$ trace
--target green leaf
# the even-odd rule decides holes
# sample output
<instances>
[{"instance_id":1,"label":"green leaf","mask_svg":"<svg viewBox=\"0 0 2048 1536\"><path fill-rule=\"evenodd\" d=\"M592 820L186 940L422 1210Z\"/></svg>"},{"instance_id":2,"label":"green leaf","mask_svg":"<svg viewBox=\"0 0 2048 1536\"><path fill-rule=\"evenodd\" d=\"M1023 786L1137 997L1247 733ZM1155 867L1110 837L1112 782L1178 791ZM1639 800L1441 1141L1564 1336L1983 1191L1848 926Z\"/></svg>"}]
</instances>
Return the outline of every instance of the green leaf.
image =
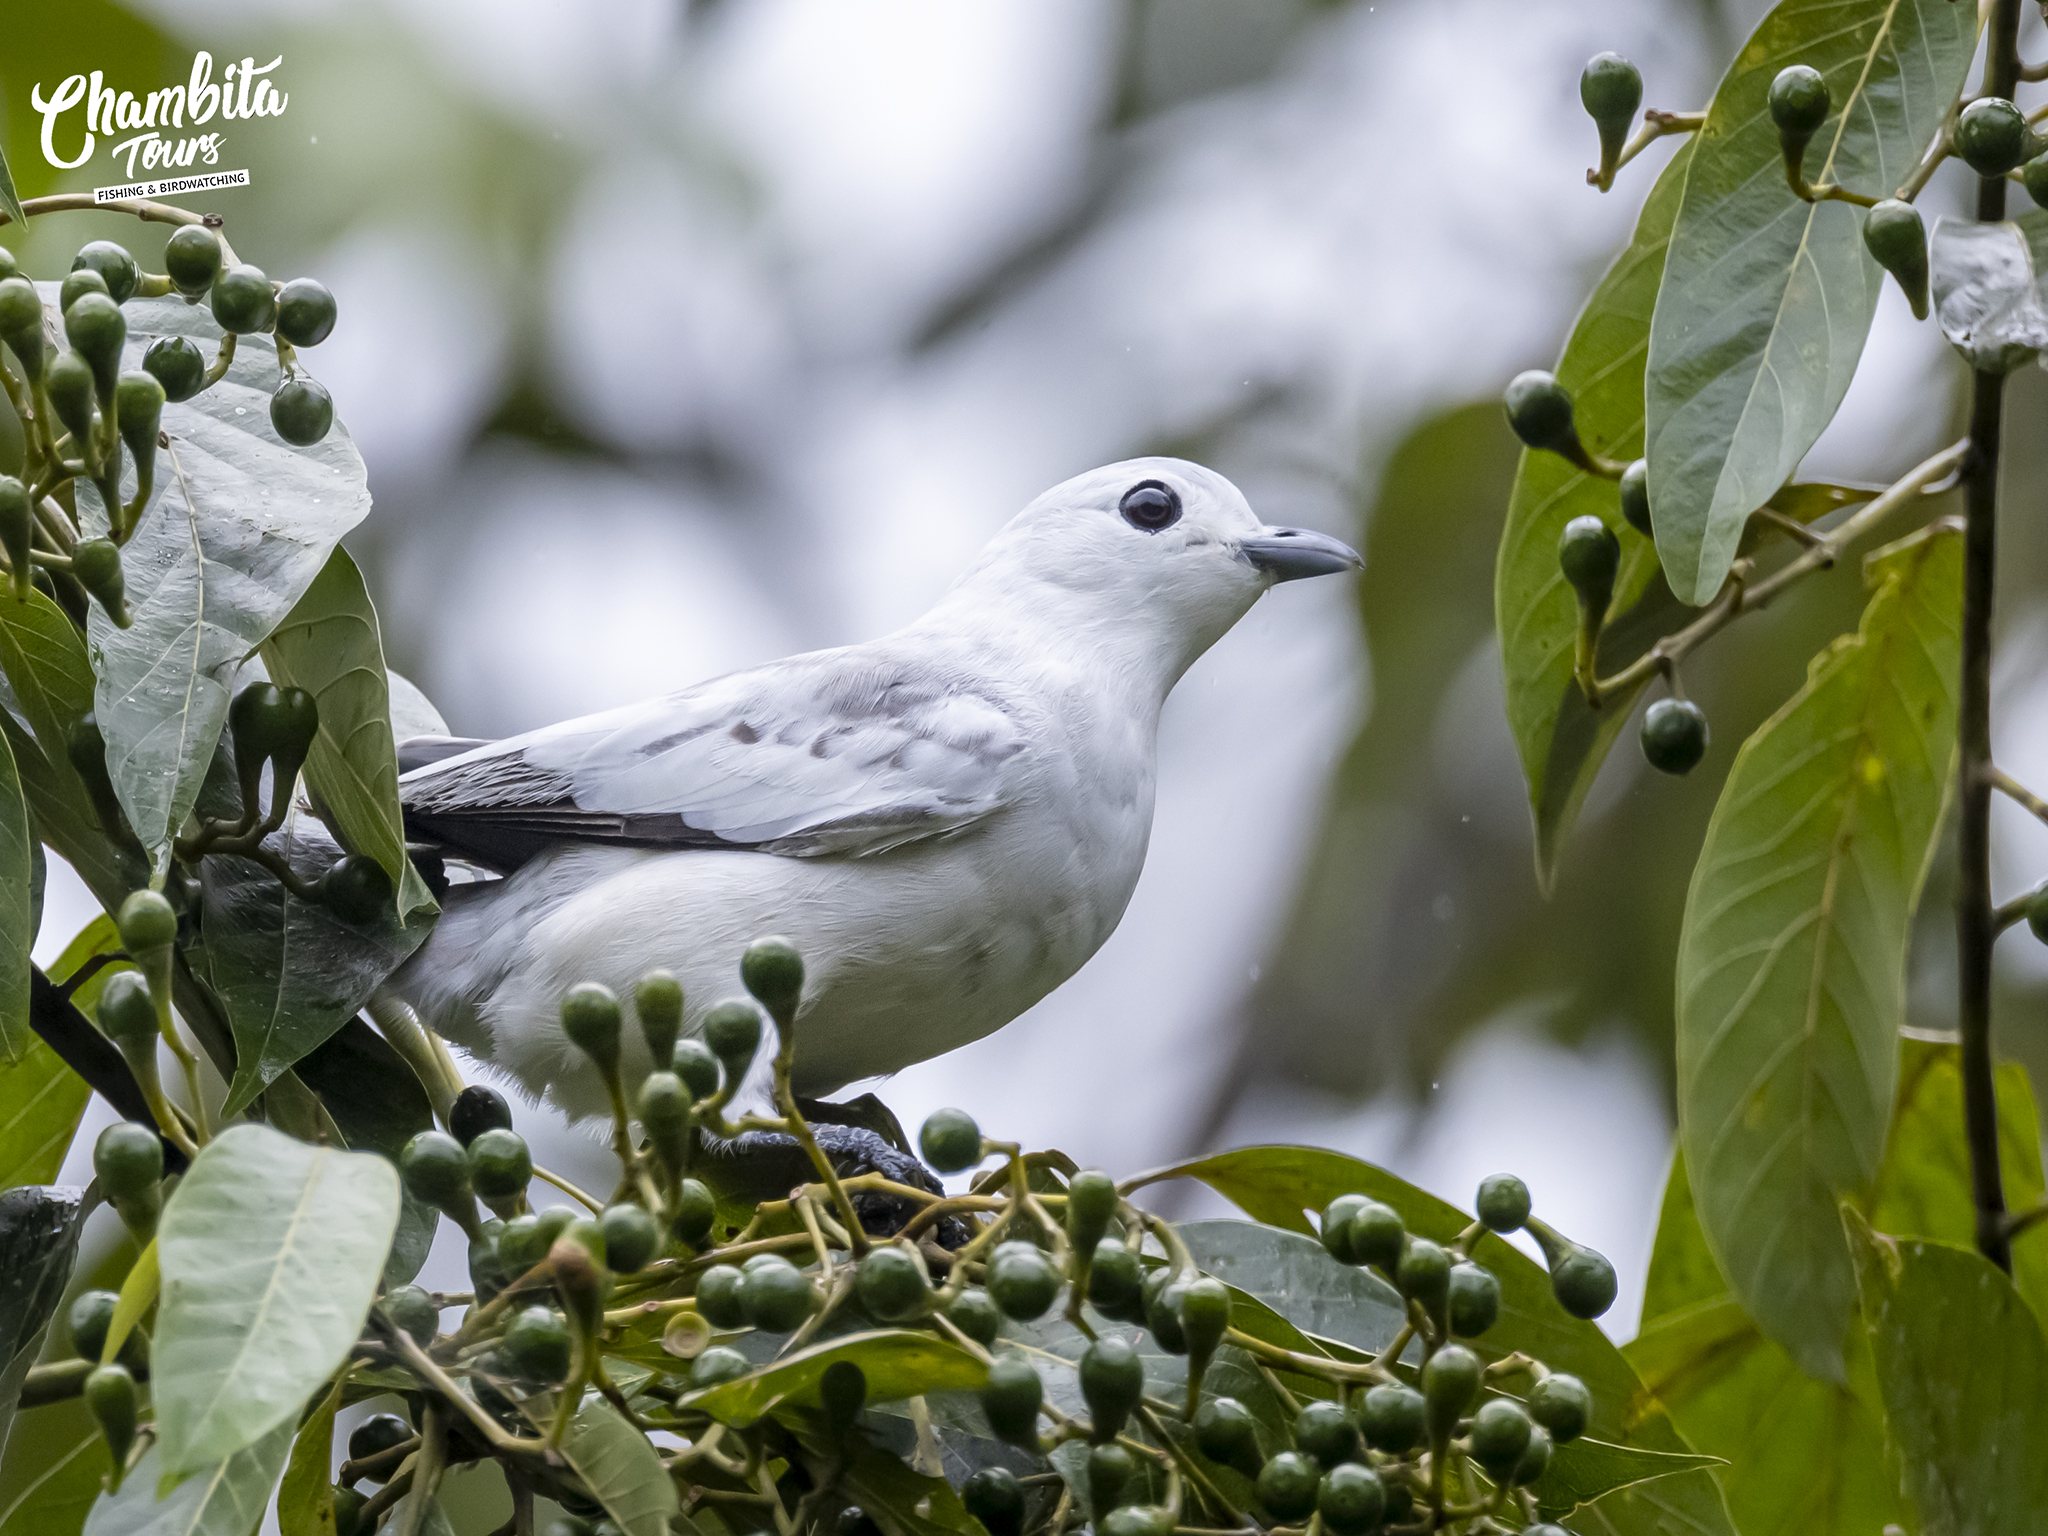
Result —
<instances>
[{"instance_id":1,"label":"green leaf","mask_svg":"<svg viewBox=\"0 0 2048 1536\"><path fill-rule=\"evenodd\" d=\"M1302 1332L1321 1340L1336 1340L1356 1351L1375 1354L1390 1344L1406 1320L1405 1304L1391 1285L1370 1270L1343 1264L1331 1257L1319 1240L1266 1223L1212 1218L1180 1224L1176 1228L1200 1269L1263 1304ZM1233 1315L1234 1326L1246 1327Z\"/></svg>"},{"instance_id":2,"label":"green leaf","mask_svg":"<svg viewBox=\"0 0 2048 1536\"><path fill-rule=\"evenodd\" d=\"M45 594L33 588L27 601L0 601L0 670L4 672L18 710L48 760L69 773L67 747L70 728L92 707L94 680L83 639L67 615Z\"/></svg>"},{"instance_id":3,"label":"green leaf","mask_svg":"<svg viewBox=\"0 0 2048 1536\"><path fill-rule=\"evenodd\" d=\"M1677 1053L1681 1139L1705 1238L1744 1309L1812 1375L1839 1382L1855 1279L1833 1210L1841 1197L1861 1197L1877 1173L1896 1084L1907 931L1931 859L1953 772L1958 668L1961 532L1945 522L1872 556L1866 569L1875 591L1858 630L1814 659L1806 685L1742 746L1715 811L1690 888L1677 966Z\"/></svg>"},{"instance_id":4,"label":"green leaf","mask_svg":"<svg viewBox=\"0 0 2048 1536\"><path fill-rule=\"evenodd\" d=\"M80 1190L54 1186L13 1188L0 1193L0 1448L7 1442L23 1382L43 1344L44 1336L70 1278L86 1209Z\"/></svg>"},{"instance_id":5,"label":"green leaf","mask_svg":"<svg viewBox=\"0 0 2048 1536\"><path fill-rule=\"evenodd\" d=\"M1720 1459L1691 1452L1651 1451L1583 1436L1557 1448L1542 1480L1537 1485L1540 1513L1548 1518L1562 1517L1602 1496L1646 1483L1687 1473L1701 1473L1721 1465Z\"/></svg>"},{"instance_id":6,"label":"green leaf","mask_svg":"<svg viewBox=\"0 0 2048 1536\"><path fill-rule=\"evenodd\" d=\"M1580 470L1558 455L1525 449L1517 471L1495 573L1496 626L1501 644L1508 718L1529 788L1539 882L1549 891L1560 851L1602 761L1628 719L1634 693L1614 696L1597 712L1588 706L1572 675L1578 604L1558 564L1558 544L1565 524L1577 516L1599 515L1619 536L1624 553L1599 651L1600 672L1611 675L1684 620L1684 612L1662 579L1654 548L1622 518L1615 484ZM1605 275L1579 316L1555 371L1573 398L1578 429L1590 450L1629 461L1642 453L1644 363L1666 249L1693 150L1689 141L1661 174L1644 205L1631 244Z\"/></svg>"},{"instance_id":7,"label":"green leaf","mask_svg":"<svg viewBox=\"0 0 2048 1536\"><path fill-rule=\"evenodd\" d=\"M2017 221L1985 222L1937 219L1929 240L1929 256L1933 310L1945 336L1973 368L2003 375L2031 360L2048 340L2048 310L2044 310L2038 265L2039 239L2048 221L2033 216L2027 228Z\"/></svg>"},{"instance_id":8,"label":"green leaf","mask_svg":"<svg viewBox=\"0 0 2048 1536\"><path fill-rule=\"evenodd\" d=\"M1884 276L1861 242L1863 210L1833 199L1809 204L1790 191L1766 95L1778 71L1796 62L1817 69L1829 85L1833 110L1806 150L1804 172L1813 184L1834 183L1874 197L1887 196L1909 175L1959 93L1976 46L1977 13L1947 0L1782 0L1746 43L1718 89L1696 141L1652 326L1645 386L1650 497L1660 557L1672 589L1684 602L1706 604L1723 585L1748 516L1783 484L1832 418L1854 376Z\"/></svg>"},{"instance_id":9,"label":"green leaf","mask_svg":"<svg viewBox=\"0 0 2048 1536\"><path fill-rule=\"evenodd\" d=\"M34 1415L17 1422L0 1461L0 1536L78 1536L112 1463L104 1439L81 1399L74 1399L39 1408Z\"/></svg>"},{"instance_id":10,"label":"green leaf","mask_svg":"<svg viewBox=\"0 0 2048 1536\"><path fill-rule=\"evenodd\" d=\"M18 231L25 232L26 216L20 201L12 173L5 155L4 148L0 148L0 210Z\"/></svg>"},{"instance_id":11,"label":"green leaf","mask_svg":"<svg viewBox=\"0 0 2048 1536\"><path fill-rule=\"evenodd\" d=\"M0 1065L0 1189L48 1183L59 1171L91 1094L90 1088L39 1038L31 1038L27 1052L17 1061Z\"/></svg>"},{"instance_id":12,"label":"green leaf","mask_svg":"<svg viewBox=\"0 0 2048 1536\"><path fill-rule=\"evenodd\" d=\"M164 1291L153 1350L153 1389L164 1467L172 1473L194 1471L250 1446L280 1424L289 1426L312 1393L333 1373L360 1334L397 1220L400 1190L393 1165L378 1156L307 1145L263 1126L242 1123L224 1131L200 1153L165 1207L157 1236Z\"/></svg>"},{"instance_id":13,"label":"green leaf","mask_svg":"<svg viewBox=\"0 0 2048 1536\"><path fill-rule=\"evenodd\" d=\"M199 1467L167 1490L160 1487L169 1478L161 1442L146 1452L127 1474L117 1495L102 1495L87 1517L83 1536L251 1536L260 1522L291 1445L293 1425L289 1420L279 1424L249 1446L217 1462Z\"/></svg>"},{"instance_id":14,"label":"green leaf","mask_svg":"<svg viewBox=\"0 0 2048 1536\"><path fill-rule=\"evenodd\" d=\"M392 879L401 921L420 909L434 909L434 901L406 853L388 680L377 615L358 568L346 551L336 546L319 575L261 649L273 682L301 687L315 696L319 709L319 731L306 764L307 781L350 851L372 856Z\"/></svg>"},{"instance_id":15,"label":"green leaf","mask_svg":"<svg viewBox=\"0 0 2048 1536\"><path fill-rule=\"evenodd\" d=\"M1972 1250L1915 1239L1893 1239L1874 1233L1854 1211L1844 1211L1890 1440L1898 1449L1905 1490L1919 1511L1922 1536L2048 1530L2048 1350L2037 1317L2004 1273Z\"/></svg>"},{"instance_id":16,"label":"green leaf","mask_svg":"<svg viewBox=\"0 0 2048 1536\"><path fill-rule=\"evenodd\" d=\"M583 1400L567 1429L561 1447L563 1456L626 1536L667 1536L669 1519L678 1512L678 1494L654 1447L606 1401L592 1393Z\"/></svg>"},{"instance_id":17,"label":"green leaf","mask_svg":"<svg viewBox=\"0 0 2048 1536\"><path fill-rule=\"evenodd\" d=\"M924 1476L897 1456L870 1445L862 1435L852 1437L840 1482L856 1505L874 1517L888 1536L985 1536L980 1525L967 1514L956 1491L945 1478ZM799 1429L799 1437L814 1455L822 1455L830 1449L814 1431Z\"/></svg>"},{"instance_id":18,"label":"green leaf","mask_svg":"<svg viewBox=\"0 0 2048 1536\"><path fill-rule=\"evenodd\" d=\"M748 1427L781 1406L816 1407L819 1382L827 1368L843 1359L860 1367L866 1379L868 1402L881 1402L943 1390L977 1390L985 1381L988 1369L976 1356L950 1341L925 1332L905 1330L881 1330L855 1334L784 1356L744 1377L708 1389L688 1399L688 1405L735 1427Z\"/></svg>"},{"instance_id":19,"label":"green leaf","mask_svg":"<svg viewBox=\"0 0 2048 1536\"><path fill-rule=\"evenodd\" d=\"M337 540L368 513L369 499L362 460L339 421L321 443L301 449L285 444L270 427L268 402L280 378L274 344L265 336L242 336L226 378L189 401L165 405L161 424L170 444L158 454L155 496L123 553L132 628L117 630L96 603L89 612L88 639L97 682L95 700L117 794L144 846L159 860L196 799L223 725L237 667L283 619L320 572ZM124 307L130 332L123 366L136 367L147 344L164 335L187 335L212 350L221 334L206 308L171 298L130 300ZM79 516L90 532L105 529L105 514L91 485L79 481ZM55 285L43 285L46 301L55 299Z\"/></svg>"},{"instance_id":20,"label":"green leaf","mask_svg":"<svg viewBox=\"0 0 2048 1536\"><path fill-rule=\"evenodd\" d=\"M279 1492L277 1511L280 1536L335 1536L334 1486L332 1480L333 1428L342 1393L342 1384L338 1379L297 1431Z\"/></svg>"},{"instance_id":21,"label":"green leaf","mask_svg":"<svg viewBox=\"0 0 2048 1536\"><path fill-rule=\"evenodd\" d=\"M29 1023L29 976L36 925L33 910L34 857L36 845L13 756L4 739L0 737L0 1069L26 1061L39 1041Z\"/></svg>"}]
</instances>

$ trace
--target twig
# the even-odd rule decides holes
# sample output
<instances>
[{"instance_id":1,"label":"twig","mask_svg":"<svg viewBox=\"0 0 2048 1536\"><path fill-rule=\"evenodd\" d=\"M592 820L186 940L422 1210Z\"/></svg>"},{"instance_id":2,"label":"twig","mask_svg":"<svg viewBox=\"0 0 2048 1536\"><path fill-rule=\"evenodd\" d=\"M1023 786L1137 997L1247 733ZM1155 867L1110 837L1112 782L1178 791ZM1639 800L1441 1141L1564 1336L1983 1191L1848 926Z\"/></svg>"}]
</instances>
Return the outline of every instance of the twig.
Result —
<instances>
[{"instance_id":1,"label":"twig","mask_svg":"<svg viewBox=\"0 0 2048 1536\"><path fill-rule=\"evenodd\" d=\"M388 1339L408 1366L460 1412L497 1452L513 1455L542 1456L547 1448L541 1439L514 1436L508 1433L464 1392L420 1347L403 1329L391 1328Z\"/></svg>"},{"instance_id":2,"label":"twig","mask_svg":"<svg viewBox=\"0 0 2048 1536\"><path fill-rule=\"evenodd\" d=\"M1599 168L1588 169L1586 182L1604 192L1611 188L1615 174L1659 138L1698 131L1705 124L1706 112L1673 112L1656 109L1645 109L1643 125L1619 154L1612 168L1604 176Z\"/></svg>"}]
</instances>

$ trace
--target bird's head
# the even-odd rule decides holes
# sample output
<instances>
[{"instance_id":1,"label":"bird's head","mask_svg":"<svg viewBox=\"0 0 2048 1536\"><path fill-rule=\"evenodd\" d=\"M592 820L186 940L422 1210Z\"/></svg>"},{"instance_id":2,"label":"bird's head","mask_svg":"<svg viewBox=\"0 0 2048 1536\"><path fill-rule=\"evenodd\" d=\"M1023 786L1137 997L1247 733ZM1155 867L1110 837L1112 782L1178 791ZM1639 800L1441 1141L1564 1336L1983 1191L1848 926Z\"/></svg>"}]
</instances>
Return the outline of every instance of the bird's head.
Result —
<instances>
[{"instance_id":1,"label":"bird's head","mask_svg":"<svg viewBox=\"0 0 2048 1536\"><path fill-rule=\"evenodd\" d=\"M998 533L951 599L964 606L980 601L1040 607L1045 618L1116 643L1144 642L1168 669L1168 685L1277 582L1362 568L1362 560L1348 545L1312 530L1265 525L1233 482L1201 465L1175 458L1149 456L1108 465L1067 480L1040 495Z\"/></svg>"}]
</instances>

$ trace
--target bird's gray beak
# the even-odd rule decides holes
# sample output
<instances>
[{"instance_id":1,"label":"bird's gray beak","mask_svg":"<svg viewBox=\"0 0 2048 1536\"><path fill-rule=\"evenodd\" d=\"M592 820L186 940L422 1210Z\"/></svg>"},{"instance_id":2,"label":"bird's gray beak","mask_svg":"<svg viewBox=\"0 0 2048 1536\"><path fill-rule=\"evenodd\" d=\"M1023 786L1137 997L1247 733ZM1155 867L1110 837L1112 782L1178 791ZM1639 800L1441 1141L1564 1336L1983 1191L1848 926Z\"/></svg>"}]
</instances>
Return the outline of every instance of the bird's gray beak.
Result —
<instances>
[{"instance_id":1,"label":"bird's gray beak","mask_svg":"<svg viewBox=\"0 0 2048 1536\"><path fill-rule=\"evenodd\" d=\"M1242 553L1255 567L1281 582L1363 568L1362 558L1345 543L1312 530L1286 527L1267 527L1240 542Z\"/></svg>"}]
</instances>

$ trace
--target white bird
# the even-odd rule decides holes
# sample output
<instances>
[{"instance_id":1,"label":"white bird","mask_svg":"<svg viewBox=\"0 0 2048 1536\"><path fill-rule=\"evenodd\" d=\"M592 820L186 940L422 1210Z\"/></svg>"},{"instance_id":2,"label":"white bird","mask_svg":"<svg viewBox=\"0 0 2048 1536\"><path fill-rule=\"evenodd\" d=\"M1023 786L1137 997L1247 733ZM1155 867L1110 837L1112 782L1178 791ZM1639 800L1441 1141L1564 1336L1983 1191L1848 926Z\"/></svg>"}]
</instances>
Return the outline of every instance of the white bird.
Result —
<instances>
[{"instance_id":1,"label":"white bird","mask_svg":"<svg viewBox=\"0 0 2048 1536\"><path fill-rule=\"evenodd\" d=\"M1142 871L1154 807L1158 718L1174 683L1277 582L1361 567L1353 549L1314 531L1264 526L1228 479L1186 460L1147 457L1098 468L1043 493L1000 531L972 567L924 617L885 639L773 661L654 699L491 743L407 743L414 768L400 782L411 835L503 877L451 886L436 930L391 983L437 1029L575 1117L603 1112L607 1102L594 1072L561 1032L558 1001L577 982L602 981L628 1001L636 978L660 966L682 979L690 1033L710 1006L738 991L738 957L753 938L778 932L803 953L808 979L796 1026L795 1089L811 1098L946 1052L1001 1028L1075 973L1116 928ZM629 1076L650 1070L636 1028L627 1028Z\"/></svg>"}]
</instances>

